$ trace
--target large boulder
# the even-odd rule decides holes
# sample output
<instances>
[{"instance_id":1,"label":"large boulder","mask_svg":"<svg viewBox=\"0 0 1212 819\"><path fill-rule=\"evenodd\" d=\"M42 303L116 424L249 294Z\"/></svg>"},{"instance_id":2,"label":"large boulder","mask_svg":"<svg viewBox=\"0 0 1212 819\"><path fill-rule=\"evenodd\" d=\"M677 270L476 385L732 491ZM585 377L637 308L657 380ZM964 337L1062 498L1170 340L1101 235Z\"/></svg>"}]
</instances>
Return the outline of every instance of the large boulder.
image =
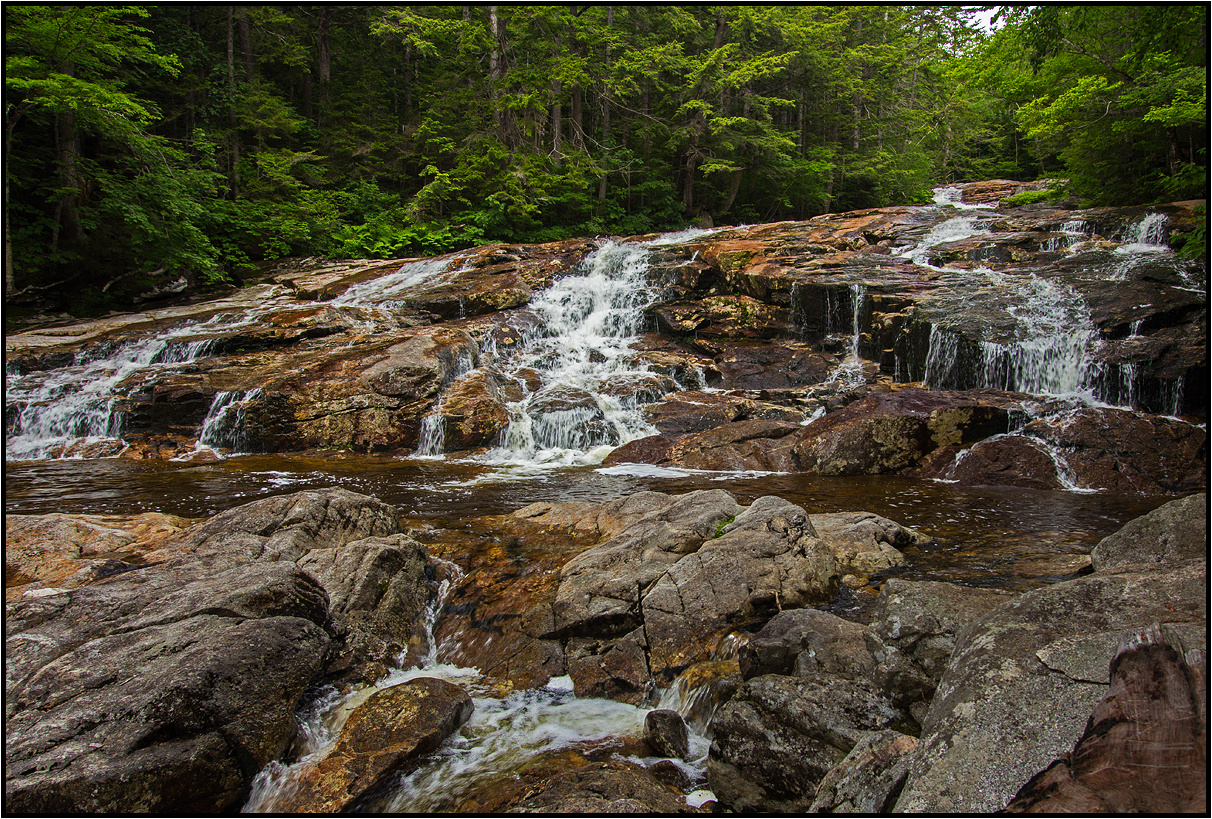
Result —
<instances>
[{"instance_id":1,"label":"large boulder","mask_svg":"<svg viewBox=\"0 0 1212 819\"><path fill-rule=\"evenodd\" d=\"M642 609L652 673L672 672L710 658L711 635L720 634L735 627L764 620L780 610L826 603L836 594L838 569L830 549L817 538L805 510L778 497L766 496L755 500L748 508L720 530L719 535L670 566L643 596Z\"/></svg>"},{"instance_id":2,"label":"large boulder","mask_svg":"<svg viewBox=\"0 0 1212 819\"><path fill-rule=\"evenodd\" d=\"M881 588L867 635L868 649L877 661L873 677L894 702L910 711L920 722L951 657L958 634L972 622L1013 598L1015 594L995 589L969 587L937 581L909 581L892 577Z\"/></svg>"},{"instance_id":3,"label":"large boulder","mask_svg":"<svg viewBox=\"0 0 1212 819\"><path fill-rule=\"evenodd\" d=\"M240 805L256 772L285 749L295 732L294 709L305 687L320 670L329 638L321 626L327 614L323 589L297 567L286 564L255 572L241 566L194 583L169 598L144 597L128 616L84 640L83 629L67 630L65 624L113 602L128 603L136 590L109 588L103 583L41 600L43 611L33 612L23 603L10 613L18 622L6 641L20 677L10 685L6 699L6 803L11 811L43 813L114 812L222 812ZM23 649L35 641L54 643L54 658L31 664Z\"/></svg>"},{"instance_id":4,"label":"large boulder","mask_svg":"<svg viewBox=\"0 0 1212 819\"><path fill-rule=\"evenodd\" d=\"M257 771L284 751L296 732L294 711L306 686L327 673L346 674L348 663L325 668L331 645L339 658L350 645L405 645L416 624L408 622L429 598L424 578L426 554L400 534L395 509L369 497L335 489L264 499L233 509L154 542L161 562L136 566L114 576L59 593L26 597L6 607L6 803L18 810L48 813L156 811L210 813L231 810L242 802Z\"/></svg>"},{"instance_id":5,"label":"large boulder","mask_svg":"<svg viewBox=\"0 0 1212 819\"><path fill-rule=\"evenodd\" d=\"M1121 642L1128 636L1159 623L1186 645L1206 645L1207 585L1206 560L1184 560L1177 562L1112 565L1091 575L1033 590L989 612L960 632L922 728L921 742L896 810L915 812L982 812L1002 809L1029 780L1075 746L1095 705L1110 692L1109 668ZM1170 526L1152 528L1154 544L1140 544L1143 552L1165 553L1162 541L1178 539L1161 533L1188 525L1186 515L1161 515L1156 521L1170 519Z\"/></svg>"},{"instance_id":6,"label":"large boulder","mask_svg":"<svg viewBox=\"0 0 1212 819\"><path fill-rule=\"evenodd\" d=\"M780 610L827 602L835 594L838 582L837 565L829 548L814 533L806 513L799 507L772 496L760 498L746 509L724 490L706 490L681 496L660 510L644 515L615 537L580 554L563 567L553 608L554 620L551 635L565 639L569 670L579 695L607 696L640 703L655 684L666 684L685 667L712 659L715 644L732 629L763 621Z\"/></svg>"},{"instance_id":7,"label":"large boulder","mask_svg":"<svg viewBox=\"0 0 1212 819\"><path fill-rule=\"evenodd\" d=\"M1153 511L1126 524L1119 530L1100 541L1091 552L1091 562L1095 571L1107 570L1124 564L1178 563L1206 558L1208 549L1207 520L1208 510L1206 493L1199 493L1166 504Z\"/></svg>"},{"instance_id":8,"label":"large boulder","mask_svg":"<svg viewBox=\"0 0 1212 819\"><path fill-rule=\"evenodd\" d=\"M976 392L962 393L906 389L887 393L876 393L812 422L799 435L793 451L795 460L801 470L823 475L848 475L895 473L917 465L934 450L944 446L967 444L1008 430L1009 412L1006 400Z\"/></svg>"}]
</instances>

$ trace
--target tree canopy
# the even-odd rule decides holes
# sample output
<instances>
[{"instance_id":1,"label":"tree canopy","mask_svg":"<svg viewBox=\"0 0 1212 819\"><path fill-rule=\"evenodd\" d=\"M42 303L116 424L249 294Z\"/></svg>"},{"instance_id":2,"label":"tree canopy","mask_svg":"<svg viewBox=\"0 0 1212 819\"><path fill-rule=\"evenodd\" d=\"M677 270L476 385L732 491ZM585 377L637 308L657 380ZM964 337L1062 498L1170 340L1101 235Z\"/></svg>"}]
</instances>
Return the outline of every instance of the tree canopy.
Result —
<instances>
[{"instance_id":1,"label":"tree canopy","mask_svg":"<svg viewBox=\"0 0 1212 819\"><path fill-rule=\"evenodd\" d=\"M236 279L259 262L285 256L392 257L437 253L490 241L536 242L589 234L632 234L687 226L800 219L831 211L926 201L937 183L993 177L1068 177L1074 193L1093 203L1130 203L1201 196L1206 183L1206 7L1197 5L1006 7L994 32L974 24L975 7L831 5L227 5L172 3L143 6L87 5L5 5L5 175L6 296L53 293L70 309L125 298L164 274L214 282Z\"/></svg>"}]
</instances>

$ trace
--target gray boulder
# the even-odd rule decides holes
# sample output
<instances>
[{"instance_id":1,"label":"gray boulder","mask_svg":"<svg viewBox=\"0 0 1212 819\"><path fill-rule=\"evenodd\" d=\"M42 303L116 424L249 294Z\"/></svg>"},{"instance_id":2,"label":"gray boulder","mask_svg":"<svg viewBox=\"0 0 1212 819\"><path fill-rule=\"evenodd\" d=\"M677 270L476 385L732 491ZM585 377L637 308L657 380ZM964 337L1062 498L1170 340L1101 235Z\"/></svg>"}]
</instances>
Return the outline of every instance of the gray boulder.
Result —
<instances>
[{"instance_id":1,"label":"gray boulder","mask_svg":"<svg viewBox=\"0 0 1212 819\"><path fill-rule=\"evenodd\" d=\"M822 682L813 679L768 675L748 680L716 715L712 723L713 737L708 759L708 781L719 802L735 812L805 812L814 800L819 783L869 733L902 724L906 717L868 683L835 679Z\"/></svg>"},{"instance_id":2,"label":"gray boulder","mask_svg":"<svg viewBox=\"0 0 1212 819\"><path fill-rule=\"evenodd\" d=\"M797 676L814 676L825 674L851 679L870 679L875 672L876 662L866 642L867 628L824 611L808 608L783 611L777 614L739 650L738 661L744 679L770 674Z\"/></svg>"},{"instance_id":3,"label":"gray boulder","mask_svg":"<svg viewBox=\"0 0 1212 819\"><path fill-rule=\"evenodd\" d=\"M804 510L782 499L768 495L757 500L721 530L721 534L668 568L644 595L642 608L649 649L649 662L654 674L679 669L710 658L713 647L707 638L736 626L766 619L780 610L826 603L838 590L838 569L831 551L815 534Z\"/></svg>"},{"instance_id":4,"label":"gray boulder","mask_svg":"<svg viewBox=\"0 0 1212 819\"><path fill-rule=\"evenodd\" d=\"M810 808L809 813L857 813L874 814L889 813L904 783L912 755L918 744L917 738L892 730L867 733L852 749L849 754L822 779Z\"/></svg>"},{"instance_id":5,"label":"gray boulder","mask_svg":"<svg viewBox=\"0 0 1212 819\"><path fill-rule=\"evenodd\" d=\"M117 812L216 812L232 810L244 800L255 773L287 747L296 732L294 710L305 687L323 673L331 645L346 646L352 633L379 640L398 627L411 634L408 618L424 601L417 582L424 574L424 553L400 536L395 509L376 500L340 489L264 499L229 511L164 539L155 550L169 559L58 594L26 598L6 607L6 806L13 810L44 813Z\"/></svg>"},{"instance_id":6,"label":"gray boulder","mask_svg":"<svg viewBox=\"0 0 1212 819\"><path fill-rule=\"evenodd\" d=\"M1167 503L1150 513L1131 521L1119 530L1103 539L1091 552L1091 563L1096 572L1125 564L1162 563L1176 563L1192 560L1206 559L1209 544L1207 532L1207 493L1200 493Z\"/></svg>"},{"instance_id":7,"label":"gray boulder","mask_svg":"<svg viewBox=\"0 0 1212 819\"><path fill-rule=\"evenodd\" d=\"M868 647L877 662L874 678L879 686L900 706L910 709L919 721L923 719L936 687L949 661L959 632L968 625L998 606L1014 598L1014 594L998 590L969 587L934 581L908 581L893 577L882 585L868 633Z\"/></svg>"},{"instance_id":8,"label":"gray boulder","mask_svg":"<svg viewBox=\"0 0 1212 819\"><path fill-rule=\"evenodd\" d=\"M1073 747L1083 730L1094 705L1109 692L1109 665L1124 634L1158 623L1168 624L1193 645L1206 642L1207 563L1195 562L1173 567L1162 564L1143 571L1108 571L1034 590L990 612L961 632L929 710L907 783L895 810L910 812L990 812L1002 809L1027 781Z\"/></svg>"}]
</instances>

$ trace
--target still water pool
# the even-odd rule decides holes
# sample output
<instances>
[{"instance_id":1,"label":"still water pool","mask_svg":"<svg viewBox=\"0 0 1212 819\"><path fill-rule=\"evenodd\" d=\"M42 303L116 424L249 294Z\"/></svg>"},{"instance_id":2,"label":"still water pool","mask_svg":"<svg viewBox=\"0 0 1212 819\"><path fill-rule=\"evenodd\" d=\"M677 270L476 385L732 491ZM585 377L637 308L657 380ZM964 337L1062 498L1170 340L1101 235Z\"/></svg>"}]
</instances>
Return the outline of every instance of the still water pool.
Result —
<instances>
[{"instance_id":1,"label":"still water pool","mask_svg":"<svg viewBox=\"0 0 1212 819\"><path fill-rule=\"evenodd\" d=\"M153 511L200 519L261 497L336 486L373 496L397 506L405 517L458 528L476 516L505 514L537 501L606 501L637 491L652 490L675 494L710 488L726 488L744 505L763 495L776 494L804 507L809 514L843 511L872 511L929 535L935 543L906 553L911 563L901 575L1022 590L1069 575L1077 557L1131 519L1158 507L1166 498L999 488L972 488L937 482L878 476L831 478L795 474L698 472L647 467L602 467L522 468L453 460L359 456L325 457L241 456L210 463L143 462L115 459L8 462L5 472L5 513L47 513L132 514Z\"/></svg>"}]
</instances>

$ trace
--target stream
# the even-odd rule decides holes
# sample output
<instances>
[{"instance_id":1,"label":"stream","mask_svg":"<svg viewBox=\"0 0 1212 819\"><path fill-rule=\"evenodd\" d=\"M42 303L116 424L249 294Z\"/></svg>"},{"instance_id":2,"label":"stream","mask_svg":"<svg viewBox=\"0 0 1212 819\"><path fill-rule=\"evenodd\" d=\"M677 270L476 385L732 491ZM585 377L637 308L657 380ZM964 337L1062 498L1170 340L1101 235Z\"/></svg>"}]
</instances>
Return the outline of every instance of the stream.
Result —
<instances>
[{"instance_id":1,"label":"stream","mask_svg":"<svg viewBox=\"0 0 1212 819\"><path fill-rule=\"evenodd\" d=\"M199 519L266 496L337 486L394 504L409 525L477 532L479 517L507 514L536 501L606 501L648 489L673 494L723 487L745 505L764 495L779 495L813 514L863 510L884 516L932 537L930 544L904 549L909 564L881 575L994 587L1019 592L1074 576L1097 541L1168 499L1070 489L1065 491L965 487L946 482L883 476L832 478L803 474L699 471L628 464L603 468L602 459L611 449L654 432L641 413L653 375L628 356L631 339L642 330L641 313L657 296L644 281L649 246L685 240L699 232L634 244L604 242L577 274L562 279L531 302L538 327L506 355L484 345L476 360L461 361L448 377L451 384L482 368L514 390L509 426L495 448L463 460L444 456L440 395L423 423L421 446L406 457L344 454L326 457L237 454L205 462L53 457L77 439L120 438L112 391L135 370L174 365L205 354L205 344L171 347L178 337L191 338L206 326L180 327L99 360L78 361L58 380L7 373L6 415L20 416L6 437L5 510L8 514L74 513L128 515L152 511ZM359 810L395 812L458 811L463 797L497 776L505 776L539 753L586 743L604 745L642 734L646 708L574 697L569 678L557 678L541 689L502 695L471 670L430 659L419 670L392 672L377 684L384 688L419 675L444 677L466 687L477 706L470 722L429 762ZM1013 337L987 342L966 369L976 383L961 383L955 338L940 324L930 337L926 382L935 387L990 386L1097 404L1092 350L1099 343L1081 297L1033 274L1010 276L981 269L963 274L992 286L1022 288L1022 299L1011 312ZM299 708L302 736L291 763L273 762L258 776L245 811L270 812L297 770L331 746L345 717L370 691L340 695L333 689L315 688ZM398 273L350 288L332 306L386 314L415 285L442 273L436 262L405 263ZM198 447L242 449L241 406L256 395L219 392L198 435ZM934 200L958 213L901 254L926 267L931 246L982 233L983 208L964 207L945 189ZM685 765L690 778L701 783L708 743L707 722L693 692L674 688L658 703L689 716L695 760ZM833 381L862 380L859 321L867 291L856 284L834 330L853 337ZM831 610L862 622L874 597L846 591ZM1156 223L1149 223L1124 253L1160 253ZM1078 243L1085 237L1085 226L1072 223L1061 232ZM696 806L711 796L696 790L686 800ZM441 619L440 597L431 617Z\"/></svg>"}]
</instances>

